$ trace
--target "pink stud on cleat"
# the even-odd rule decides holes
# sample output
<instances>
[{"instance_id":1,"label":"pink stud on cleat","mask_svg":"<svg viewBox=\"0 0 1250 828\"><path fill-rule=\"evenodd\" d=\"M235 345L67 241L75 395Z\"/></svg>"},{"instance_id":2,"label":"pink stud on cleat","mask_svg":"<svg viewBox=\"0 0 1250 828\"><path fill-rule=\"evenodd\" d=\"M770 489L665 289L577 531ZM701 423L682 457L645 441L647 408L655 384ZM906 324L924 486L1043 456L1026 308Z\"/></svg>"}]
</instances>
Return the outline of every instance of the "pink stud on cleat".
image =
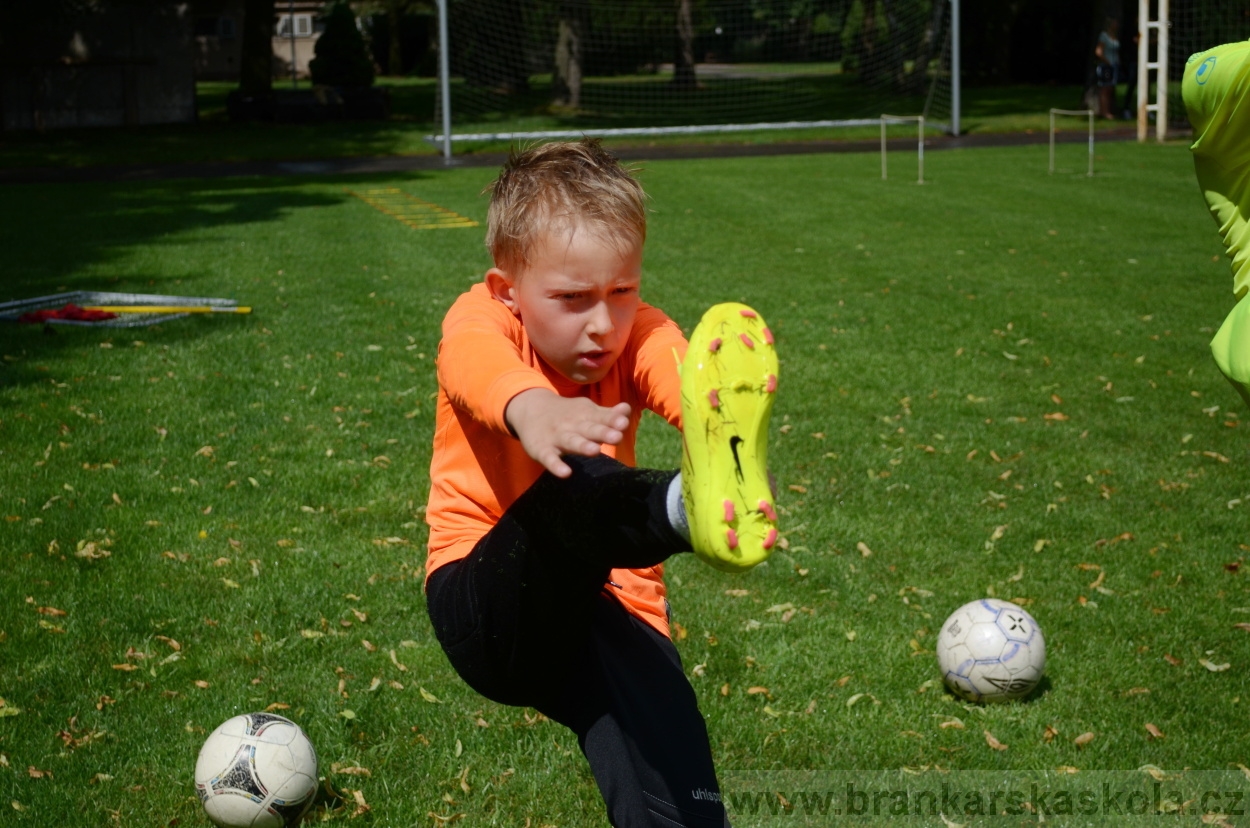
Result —
<instances>
[{"instance_id":1,"label":"pink stud on cleat","mask_svg":"<svg viewBox=\"0 0 1250 828\"><path fill-rule=\"evenodd\" d=\"M709 402L712 408L716 409L720 407L720 402L717 389L712 388L708 393Z\"/></svg>"},{"instance_id":2,"label":"pink stud on cleat","mask_svg":"<svg viewBox=\"0 0 1250 828\"><path fill-rule=\"evenodd\" d=\"M708 348L710 352L714 353L718 352L722 344L722 340L720 338L716 338L710 341Z\"/></svg>"},{"instance_id":3,"label":"pink stud on cleat","mask_svg":"<svg viewBox=\"0 0 1250 828\"><path fill-rule=\"evenodd\" d=\"M733 501L726 499L724 502L724 519L726 523L730 523L734 521L735 517L735 509Z\"/></svg>"},{"instance_id":4,"label":"pink stud on cleat","mask_svg":"<svg viewBox=\"0 0 1250 828\"><path fill-rule=\"evenodd\" d=\"M774 522L777 521L777 517L776 513L770 504L765 500L759 500L759 511L765 515L769 520Z\"/></svg>"},{"instance_id":5,"label":"pink stud on cleat","mask_svg":"<svg viewBox=\"0 0 1250 828\"><path fill-rule=\"evenodd\" d=\"M747 318L757 318L757 313L750 309L744 309L740 311L740 316Z\"/></svg>"},{"instance_id":6,"label":"pink stud on cleat","mask_svg":"<svg viewBox=\"0 0 1250 828\"><path fill-rule=\"evenodd\" d=\"M766 343L770 345L774 345L774 338L769 328L765 327L763 330L763 336Z\"/></svg>"},{"instance_id":7,"label":"pink stud on cleat","mask_svg":"<svg viewBox=\"0 0 1250 828\"><path fill-rule=\"evenodd\" d=\"M778 533L776 529L770 529L766 537L762 543L762 548L766 549L771 549L776 544L778 537Z\"/></svg>"},{"instance_id":8,"label":"pink stud on cleat","mask_svg":"<svg viewBox=\"0 0 1250 828\"><path fill-rule=\"evenodd\" d=\"M777 379L775 375L769 375L766 382L765 391L768 393L772 393L776 391L777 385Z\"/></svg>"},{"instance_id":9,"label":"pink stud on cleat","mask_svg":"<svg viewBox=\"0 0 1250 828\"><path fill-rule=\"evenodd\" d=\"M755 348L755 344L753 340L747 334L743 333L739 335L740 339L747 348L752 350Z\"/></svg>"},{"instance_id":10,"label":"pink stud on cleat","mask_svg":"<svg viewBox=\"0 0 1250 828\"><path fill-rule=\"evenodd\" d=\"M727 544L730 549L736 549L739 544L738 536L734 529L731 528L726 531Z\"/></svg>"}]
</instances>

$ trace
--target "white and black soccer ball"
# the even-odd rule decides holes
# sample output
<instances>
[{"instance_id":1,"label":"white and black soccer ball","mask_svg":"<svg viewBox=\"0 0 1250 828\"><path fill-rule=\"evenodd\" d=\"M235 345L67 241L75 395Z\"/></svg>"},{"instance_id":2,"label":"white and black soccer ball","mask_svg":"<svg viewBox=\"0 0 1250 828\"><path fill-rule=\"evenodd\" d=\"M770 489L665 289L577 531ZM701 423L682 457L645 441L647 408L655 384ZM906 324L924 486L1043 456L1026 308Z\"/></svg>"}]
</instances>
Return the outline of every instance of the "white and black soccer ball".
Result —
<instances>
[{"instance_id":1,"label":"white and black soccer ball","mask_svg":"<svg viewBox=\"0 0 1250 828\"><path fill-rule=\"evenodd\" d=\"M226 721L209 735L200 751L195 768L195 787L208 817L219 828L284 828L297 825L312 804L318 786L318 763L313 745L299 726L287 718L269 713L259 712L236 716Z\"/></svg>"},{"instance_id":2,"label":"white and black soccer ball","mask_svg":"<svg viewBox=\"0 0 1250 828\"><path fill-rule=\"evenodd\" d=\"M1040 627L1029 613L1015 604L1000 599L986 598L965 604L950 615L939 633L936 648L937 659L946 685L958 696L974 702L999 702L1022 698L1035 688L1043 675L1045 664L1045 643Z\"/></svg>"}]
</instances>

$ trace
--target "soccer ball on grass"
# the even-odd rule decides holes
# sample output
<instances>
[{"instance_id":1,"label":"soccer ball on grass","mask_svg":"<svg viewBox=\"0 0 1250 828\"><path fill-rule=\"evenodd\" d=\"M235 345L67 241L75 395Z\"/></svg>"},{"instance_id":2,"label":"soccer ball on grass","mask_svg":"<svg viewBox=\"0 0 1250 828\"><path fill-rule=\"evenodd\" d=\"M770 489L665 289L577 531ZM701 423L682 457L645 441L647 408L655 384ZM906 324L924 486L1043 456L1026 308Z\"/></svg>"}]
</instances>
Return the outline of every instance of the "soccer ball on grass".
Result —
<instances>
[{"instance_id":1,"label":"soccer ball on grass","mask_svg":"<svg viewBox=\"0 0 1250 828\"><path fill-rule=\"evenodd\" d=\"M269 713L260 712L236 716L226 721L209 735L200 751L195 769L195 787L209 819L220 828L284 828L297 825L312 804L318 783L318 764L314 748L300 727L289 719Z\"/></svg>"},{"instance_id":2,"label":"soccer ball on grass","mask_svg":"<svg viewBox=\"0 0 1250 828\"><path fill-rule=\"evenodd\" d=\"M939 633L936 648L938 662L946 685L957 695L973 702L999 702L1022 698L1030 693L1041 679L1045 665L1045 643L1039 626L1029 613L1017 605L1000 599L986 598L965 604L950 615Z\"/></svg>"}]
</instances>

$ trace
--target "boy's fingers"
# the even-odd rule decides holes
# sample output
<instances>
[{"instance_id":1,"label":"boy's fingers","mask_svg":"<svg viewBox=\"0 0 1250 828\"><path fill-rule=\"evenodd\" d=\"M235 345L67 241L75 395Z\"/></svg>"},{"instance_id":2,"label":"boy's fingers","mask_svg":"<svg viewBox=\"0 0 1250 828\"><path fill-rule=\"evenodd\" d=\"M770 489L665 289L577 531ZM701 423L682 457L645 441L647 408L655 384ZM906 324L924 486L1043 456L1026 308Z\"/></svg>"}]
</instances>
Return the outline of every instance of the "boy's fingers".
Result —
<instances>
[{"instance_id":1,"label":"boy's fingers","mask_svg":"<svg viewBox=\"0 0 1250 828\"><path fill-rule=\"evenodd\" d=\"M572 469L561 460L558 453L553 453L544 459L542 464L550 473L559 478L568 478L572 473Z\"/></svg>"},{"instance_id":2,"label":"boy's fingers","mask_svg":"<svg viewBox=\"0 0 1250 828\"><path fill-rule=\"evenodd\" d=\"M587 435L589 439L595 441L597 445L605 444L615 445L621 442L624 436L623 432L616 428L604 426L591 429Z\"/></svg>"}]
</instances>

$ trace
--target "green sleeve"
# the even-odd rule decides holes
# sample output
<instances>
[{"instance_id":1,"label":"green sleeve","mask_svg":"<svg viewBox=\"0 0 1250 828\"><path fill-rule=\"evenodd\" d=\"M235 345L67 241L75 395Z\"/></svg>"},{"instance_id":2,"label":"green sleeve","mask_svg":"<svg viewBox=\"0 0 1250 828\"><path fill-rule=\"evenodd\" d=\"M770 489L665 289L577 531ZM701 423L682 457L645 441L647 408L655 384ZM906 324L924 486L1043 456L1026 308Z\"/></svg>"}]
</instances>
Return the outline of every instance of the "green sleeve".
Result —
<instances>
[{"instance_id":1,"label":"green sleeve","mask_svg":"<svg viewBox=\"0 0 1250 828\"><path fill-rule=\"evenodd\" d=\"M1193 153L1198 182L1232 262L1235 295L1242 297L1250 287L1250 41L1224 45L1193 55L1185 67L1182 85L1182 95L1194 133Z\"/></svg>"}]
</instances>

